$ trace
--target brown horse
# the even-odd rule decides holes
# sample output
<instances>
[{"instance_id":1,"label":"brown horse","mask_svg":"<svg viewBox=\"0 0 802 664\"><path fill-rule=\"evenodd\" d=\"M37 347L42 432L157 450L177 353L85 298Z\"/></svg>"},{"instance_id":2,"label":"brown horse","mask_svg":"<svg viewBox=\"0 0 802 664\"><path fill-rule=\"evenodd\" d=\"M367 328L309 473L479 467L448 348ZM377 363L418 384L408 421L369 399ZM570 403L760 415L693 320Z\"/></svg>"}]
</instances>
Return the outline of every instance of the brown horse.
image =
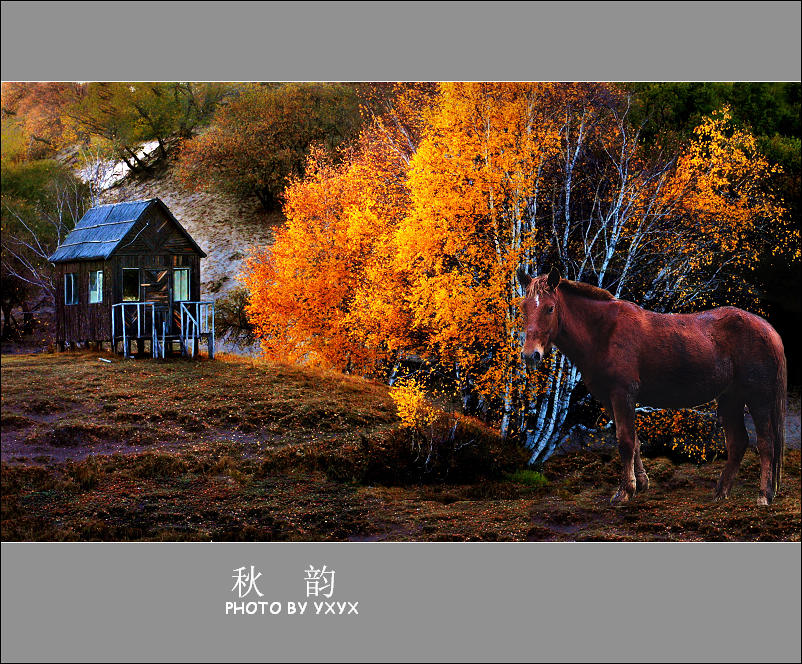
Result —
<instances>
[{"instance_id":1,"label":"brown horse","mask_svg":"<svg viewBox=\"0 0 802 664\"><path fill-rule=\"evenodd\" d=\"M530 371L554 345L577 366L588 389L614 419L618 445L623 466L620 488L611 500L613 504L629 500L637 491L647 490L649 482L640 454L640 445L635 428L635 403L662 408L686 408L717 399L717 416L725 431L728 458L715 491L716 500L727 497L749 441L744 422L744 405L748 406L756 427L761 474L758 504L767 506L779 492L784 451L784 424L786 397L786 361L781 337L764 319L734 307L723 307L692 314L662 314L651 312L591 285L562 279L557 270L533 279L521 268L517 275L526 295L521 305L526 335L522 355Z\"/></svg>"}]
</instances>

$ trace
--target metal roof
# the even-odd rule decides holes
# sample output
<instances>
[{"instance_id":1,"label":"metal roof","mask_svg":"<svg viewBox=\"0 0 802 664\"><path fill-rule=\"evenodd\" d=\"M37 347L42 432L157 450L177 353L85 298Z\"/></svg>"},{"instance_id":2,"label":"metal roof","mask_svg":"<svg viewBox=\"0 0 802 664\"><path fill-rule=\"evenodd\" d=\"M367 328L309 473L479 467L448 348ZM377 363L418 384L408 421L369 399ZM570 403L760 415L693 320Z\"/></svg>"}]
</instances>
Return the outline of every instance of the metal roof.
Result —
<instances>
[{"instance_id":1,"label":"metal roof","mask_svg":"<svg viewBox=\"0 0 802 664\"><path fill-rule=\"evenodd\" d=\"M149 206L155 203L161 206L168 216L202 256L206 256L159 198L146 200L127 202L99 206L89 209L50 258L51 263L80 260L105 260L109 258Z\"/></svg>"}]
</instances>

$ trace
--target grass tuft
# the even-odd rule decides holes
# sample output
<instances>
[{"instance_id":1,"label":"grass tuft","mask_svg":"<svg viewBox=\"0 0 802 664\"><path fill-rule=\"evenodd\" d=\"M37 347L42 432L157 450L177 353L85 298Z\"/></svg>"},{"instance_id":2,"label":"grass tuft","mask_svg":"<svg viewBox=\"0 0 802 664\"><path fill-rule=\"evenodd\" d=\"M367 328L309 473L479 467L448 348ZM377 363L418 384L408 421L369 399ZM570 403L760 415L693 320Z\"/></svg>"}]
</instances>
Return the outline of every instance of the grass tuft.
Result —
<instances>
[{"instance_id":1,"label":"grass tuft","mask_svg":"<svg viewBox=\"0 0 802 664\"><path fill-rule=\"evenodd\" d=\"M519 469L506 475L508 481L516 483L533 488L538 488L546 486L549 483L547 478L539 471L531 469Z\"/></svg>"}]
</instances>

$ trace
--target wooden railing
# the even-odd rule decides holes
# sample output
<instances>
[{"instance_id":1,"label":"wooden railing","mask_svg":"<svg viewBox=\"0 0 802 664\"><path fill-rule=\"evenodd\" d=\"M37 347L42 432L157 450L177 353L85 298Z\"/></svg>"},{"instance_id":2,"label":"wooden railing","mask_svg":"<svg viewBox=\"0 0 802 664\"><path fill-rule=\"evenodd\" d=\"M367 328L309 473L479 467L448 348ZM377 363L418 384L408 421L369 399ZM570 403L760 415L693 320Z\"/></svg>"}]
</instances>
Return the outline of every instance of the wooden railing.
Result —
<instances>
[{"instance_id":1,"label":"wooden railing","mask_svg":"<svg viewBox=\"0 0 802 664\"><path fill-rule=\"evenodd\" d=\"M149 336L151 340L151 348L153 357L164 356L163 349L163 341L160 345L156 328L157 312L157 307L164 307L158 303L150 301L142 302L124 302L112 305L111 327L112 349L115 350L118 339L122 340L124 356L128 357L130 353L130 342L132 338L141 339ZM130 321L125 318L128 314L132 315ZM134 335L134 325L137 329Z\"/></svg>"},{"instance_id":2,"label":"wooden railing","mask_svg":"<svg viewBox=\"0 0 802 664\"><path fill-rule=\"evenodd\" d=\"M180 337L185 354L191 357L195 357L197 344L203 335L207 335L209 357L214 358L214 301L184 301L178 303L180 307Z\"/></svg>"},{"instance_id":3,"label":"wooden railing","mask_svg":"<svg viewBox=\"0 0 802 664\"><path fill-rule=\"evenodd\" d=\"M167 344L175 337L172 332L172 309L165 304L151 301L143 302L123 302L112 305L111 327L112 349L116 349L117 342L121 340L123 345L123 353L127 358L130 354L130 344L132 337L139 340L150 337L151 342L151 353L153 357L165 357ZM215 345L214 324L214 301L183 301L172 304L178 309L179 319L178 339L183 353L191 357L195 357L198 344L204 335L207 341L209 357L214 358Z\"/></svg>"}]
</instances>

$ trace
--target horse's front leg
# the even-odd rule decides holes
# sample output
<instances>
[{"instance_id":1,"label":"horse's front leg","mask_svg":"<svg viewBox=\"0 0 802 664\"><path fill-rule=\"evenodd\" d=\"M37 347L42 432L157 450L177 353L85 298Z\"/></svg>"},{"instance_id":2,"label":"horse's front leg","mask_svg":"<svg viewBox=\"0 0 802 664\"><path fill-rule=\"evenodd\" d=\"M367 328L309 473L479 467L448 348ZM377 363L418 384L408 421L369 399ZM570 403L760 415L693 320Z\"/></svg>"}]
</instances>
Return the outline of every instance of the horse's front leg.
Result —
<instances>
[{"instance_id":1,"label":"horse's front leg","mask_svg":"<svg viewBox=\"0 0 802 664\"><path fill-rule=\"evenodd\" d=\"M636 449L636 442L634 401L627 394L612 395L611 402L615 423L617 440L622 463L622 474L619 489L611 499L611 504L616 504L629 501L634 495L636 491L635 463Z\"/></svg>"}]
</instances>

